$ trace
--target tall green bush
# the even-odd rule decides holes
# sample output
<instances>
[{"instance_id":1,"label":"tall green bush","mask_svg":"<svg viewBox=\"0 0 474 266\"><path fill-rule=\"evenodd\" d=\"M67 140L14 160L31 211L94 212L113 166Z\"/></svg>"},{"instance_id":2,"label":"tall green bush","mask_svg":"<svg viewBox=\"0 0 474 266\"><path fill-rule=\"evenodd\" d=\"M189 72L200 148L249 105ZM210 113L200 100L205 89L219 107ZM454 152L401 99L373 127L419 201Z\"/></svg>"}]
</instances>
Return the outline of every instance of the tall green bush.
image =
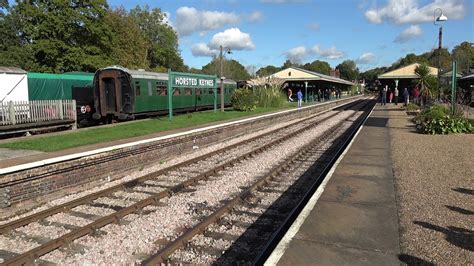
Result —
<instances>
[{"instance_id":1,"label":"tall green bush","mask_svg":"<svg viewBox=\"0 0 474 266\"><path fill-rule=\"evenodd\" d=\"M247 89L237 89L232 96L231 101L231 103L234 109L240 111L252 111L256 109L256 103L254 95L252 91Z\"/></svg>"},{"instance_id":2,"label":"tall green bush","mask_svg":"<svg viewBox=\"0 0 474 266\"><path fill-rule=\"evenodd\" d=\"M259 87L254 89L254 93L256 101L256 105L259 107L281 107L285 105L287 100L285 93L277 86L273 86L267 88L263 87Z\"/></svg>"}]
</instances>

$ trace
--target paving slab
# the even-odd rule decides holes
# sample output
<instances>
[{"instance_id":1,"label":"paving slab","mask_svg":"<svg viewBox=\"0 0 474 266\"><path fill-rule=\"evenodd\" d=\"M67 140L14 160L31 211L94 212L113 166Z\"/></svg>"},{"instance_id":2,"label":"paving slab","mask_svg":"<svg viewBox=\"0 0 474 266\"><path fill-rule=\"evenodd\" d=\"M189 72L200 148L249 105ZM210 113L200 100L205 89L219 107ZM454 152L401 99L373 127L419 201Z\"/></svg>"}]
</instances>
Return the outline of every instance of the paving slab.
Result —
<instances>
[{"instance_id":1,"label":"paving slab","mask_svg":"<svg viewBox=\"0 0 474 266\"><path fill-rule=\"evenodd\" d=\"M267 264L292 265L400 265L399 225L395 193L390 146L390 137L388 125L388 112L385 107L377 106L367 120L362 129L330 178L323 193L313 208L301 224L296 233L289 233L289 237L285 237L280 246L285 247L283 255L276 260L273 259L279 256L271 256Z\"/></svg>"},{"instance_id":2,"label":"paving slab","mask_svg":"<svg viewBox=\"0 0 474 266\"><path fill-rule=\"evenodd\" d=\"M291 253L281 259L278 264L284 266L307 265L377 265L400 265L398 259L391 254L387 254L382 252L373 251L356 248L346 247L329 243L309 241L295 241L290 243L290 249L296 249L300 251L299 253Z\"/></svg>"}]
</instances>

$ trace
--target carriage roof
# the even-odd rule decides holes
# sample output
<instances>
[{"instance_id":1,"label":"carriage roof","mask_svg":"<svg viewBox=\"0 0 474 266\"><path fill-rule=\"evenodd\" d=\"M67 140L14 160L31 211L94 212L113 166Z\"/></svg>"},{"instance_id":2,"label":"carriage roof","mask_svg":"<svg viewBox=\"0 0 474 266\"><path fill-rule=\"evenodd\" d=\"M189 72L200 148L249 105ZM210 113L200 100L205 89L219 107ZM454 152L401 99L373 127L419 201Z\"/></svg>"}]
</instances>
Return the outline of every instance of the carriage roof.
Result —
<instances>
[{"instance_id":1,"label":"carriage roof","mask_svg":"<svg viewBox=\"0 0 474 266\"><path fill-rule=\"evenodd\" d=\"M115 69L123 71L131 75L132 78L141 79L147 79L168 80L168 73L150 72L151 71L139 70L131 70L123 67L117 66L110 66L112 67L107 67L99 70L101 70L101 71L109 69ZM229 79L225 79L224 82L226 84L235 84L237 83L233 80ZM218 83L219 85L219 80Z\"/></svg>"}]
</instances>

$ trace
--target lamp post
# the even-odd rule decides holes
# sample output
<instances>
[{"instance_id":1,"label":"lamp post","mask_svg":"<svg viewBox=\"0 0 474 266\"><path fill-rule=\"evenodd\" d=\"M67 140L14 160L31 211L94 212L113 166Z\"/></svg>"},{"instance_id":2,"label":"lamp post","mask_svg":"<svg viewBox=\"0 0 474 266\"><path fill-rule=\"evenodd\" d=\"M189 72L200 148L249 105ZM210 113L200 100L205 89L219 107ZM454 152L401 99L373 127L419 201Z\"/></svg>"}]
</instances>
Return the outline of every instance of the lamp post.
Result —
<instances>
[{"instance_id":1,"label":"lamp post","mask_svg":"<svg viewBox=\"0 0 474 266\"><path fill-rule=\"evenodd\" d=\"M223 50L224 48L221 44L220 47L220 57L219 55L220 61L220 86L221 104L221 111L224 112L224 87L223 85L225 77L223 75ZM229 54L231 54L231 52L230 48L225 47L226 51Z\"/></svg>"},{"instance_id":2,"label":"lamp post","mask_svg":"<svg viewBox=\"0 0 474 266\"><path fill-rule=\"evenodd\" d=\"M440 81L441 59L440 52L441 54L442 42L442 26L441 22L447 21L448 19L443 13L441 8L438 8L434 10L434 25L438 25L439 27L439 33L438 52L438 71L437 75L438 81L438 93L437 97L439 102L441 98L441 86ZM435 14L439 14L438 16Z\"/></svg>"}]
</instances>

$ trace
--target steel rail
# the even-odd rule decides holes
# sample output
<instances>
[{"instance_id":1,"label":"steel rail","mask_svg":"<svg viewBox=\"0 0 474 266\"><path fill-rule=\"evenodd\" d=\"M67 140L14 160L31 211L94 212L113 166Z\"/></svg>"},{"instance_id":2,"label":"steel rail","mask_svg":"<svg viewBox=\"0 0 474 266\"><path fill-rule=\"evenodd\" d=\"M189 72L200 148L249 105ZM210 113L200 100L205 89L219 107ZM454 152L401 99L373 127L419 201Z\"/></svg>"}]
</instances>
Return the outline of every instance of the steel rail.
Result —
<instances>
[{"instance_id":1,"label":"steel rail","mask_svg":"<svg viewBox=\"0 0 474 266\"><path fill-rule=\"evenodd\" d=\"M157 171L135 179L111 187L88 195L50 208L5 224L0 225L0 233L5 234L12 230L53 215L62 212L66 211L81 205L89 203L94 200L120 190L123 189L132 187L139 183L152 179L167 172L169 172L181 167L187 166L203 160L218 153L223 153L229 150L267 136L287 129L300 123L302 123L298 121L285 126L231 145L203 155L197 157L177 164ZM331 110L327 110L311 116L306 119L307 121ZM345 105L351 106L358 101L354 101ZM321 122L326 120L323 120L318 122Z\"/></svg>"},{"instance_id":2,"label":"steel rail","mask_svg":"<svg viewBox=\"0 0 474 266\"><path fill-rule=\"evenodd\" d=\"M87 225L72 231L56 239L50 241L26 252L13 257L5 261L3 265L13 265L34 263L34 260L54 250L70 243L76 239L91 233L102 227L112 223L118 223L120 219L127 215L135 212L145 207L156 203L161 199L171 195L196 182L207 178L228 166L231 166L251 156L264 151L292 137L288 134L242 155L181 183L171 188L167 189L152 196L122 209L112 214L103 217ZM76 201L81 201L81 204L89 202L94 199L92 196L103 195L106 190L109 193L121 188L126 188L132 186L139 181L145 180L144 178L151 175L155 176L165 172L166 168L154 173L149 174L143 177L112 187L103 191L86 196L87 199L79 199ZM336 115L336 114L319 120L317 123L312 123L305 127L296 130L293 134L298 134L312 128ZM263 137L260 135L248 140L240 142L232 146ZM197 161L197 158L208 157L209 153L191 160L192 161ZM182 166L188 164L187 161L177 165ZM229 150L229 146L220 150ZM56 209L62 209L60 204ZM312 118L317 117L315 114ZM173 166L172 169L178 168Z\"/></svg>"},{"instance_id":3,"label":"steel rail","mask_svg":"<svg viewBox=\"0 0 474 266\"><path fill-rule=\"evenodd\" d=\"M252 262L251 265L263 265L265 261L294 221L317 189L324 179L324 177L330 170L337 159L353 138L357 131L362 125L370 113L369 111L375 106L376 102L370 101L362 108L368 110L363 116L358 118L345 134L349 136L343 139L343 143L339 147L335 153L335 156L331 157L328 163L326 164L318 177L314 179L314 183L310 187L296 205L287 216L280 226L275 231L270 238L270 239L261 251Z\"/></svg>"},{"instance_id":4,"label":"steel rail","mask_svg":"<svg viewBox=\"0 0 474 266\"><path fill-rule=\"evenodd\" d=\"M320 136L314 140L306 147L302 150L296 152L289 156L291 159L283 164L278 165L273 168L264 176L260 178L251 186L209 216L192 228L187 231L175 240L170 243L153 255L142 262L142 265L157 265L162 263L166 263L167 258L174 252L184 246L195 236L204 232L204 231L210 224L214 223L222 216L231 210L235 206L241 202L256 189L260 187L275 176L279 174L296 161L303 159L308 156L309 152L313 149L316 144L320 143L325 136ZM325 131L333 133L337 131L347 120L343 120Z\"/></svg>"}]
</instances>

